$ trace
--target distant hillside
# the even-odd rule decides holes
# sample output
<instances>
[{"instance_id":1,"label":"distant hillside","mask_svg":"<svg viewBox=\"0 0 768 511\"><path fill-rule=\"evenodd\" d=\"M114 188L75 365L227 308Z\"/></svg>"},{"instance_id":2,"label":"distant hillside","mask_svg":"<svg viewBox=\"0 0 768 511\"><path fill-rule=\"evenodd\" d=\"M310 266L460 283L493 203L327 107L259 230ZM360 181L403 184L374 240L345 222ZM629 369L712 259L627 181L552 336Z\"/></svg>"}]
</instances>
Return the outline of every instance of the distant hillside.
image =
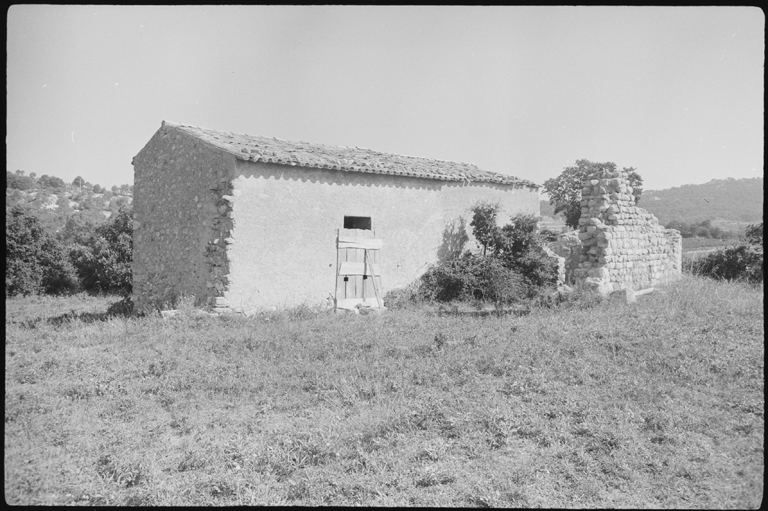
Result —
<instances>
[{"instance_id":1,"label":"distant hillside","mask_svg":"<svg viewBox=\"0 0 768 511\"><path fill-rule=\"evenodd\" d=\"M98 185L76 180L77 184L67 184L60 178L45 175L38 177L33 173L27 176L22 170L15 173L7 172L6 179L6 209L20 204L34 211L45 227L54 232L62 228L70 217L83 221L98 223L103 222L122 206L132 204L133 186L127 184L106 189Z\"/></svg>"},{"instance_id":2,"label":"distant hillside","mask_svg":"<svg viewBox=\"0 0 768 511\"><path fill-rule=\"evenodd\" d=\"M664 224L676 220L687 223L700 222L704 220L736 222L759 222L763 216L763 178L756 177L749 179L716 179L704 184L679 186L665 190L644 190L639 205L655 215Z\"/></svg>"},{"instance_id":3,"label":"distant hillside","mask_svg":"<svg viewBox=\"0 0 768 511\"><path fill-rule=\"evenodd\" d=\"M638 206L654 214L664 226L673 220L691 224L709 220L715 224L737 226L762 221L764 194L763 195L764 178L752 178L738 179L729 178L696 185L685 185L663 190L643 190ZM541 205L541 215L549 217L554 216L554 207L550 205L548 200L542 200Z\"/></svg>"}]
</instances>

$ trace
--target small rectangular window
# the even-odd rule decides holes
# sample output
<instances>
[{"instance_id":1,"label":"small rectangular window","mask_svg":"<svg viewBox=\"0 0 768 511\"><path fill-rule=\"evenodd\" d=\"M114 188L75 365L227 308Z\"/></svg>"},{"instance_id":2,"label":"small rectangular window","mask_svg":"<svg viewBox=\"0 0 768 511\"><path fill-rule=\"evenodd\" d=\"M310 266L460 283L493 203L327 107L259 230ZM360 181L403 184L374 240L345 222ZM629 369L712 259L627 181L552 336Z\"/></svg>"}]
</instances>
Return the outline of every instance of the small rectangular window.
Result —
<instances>
[{"instance_id":1,"label":"small rectangular window","mask_svg":"<svg viewBox=\"0 0 768 511\"><path fill-rule=\"evenodd\" d=\"M366 217L344 216L344 229L360 229L371 230L371 217Z\"/></svg>"}]
</instances>

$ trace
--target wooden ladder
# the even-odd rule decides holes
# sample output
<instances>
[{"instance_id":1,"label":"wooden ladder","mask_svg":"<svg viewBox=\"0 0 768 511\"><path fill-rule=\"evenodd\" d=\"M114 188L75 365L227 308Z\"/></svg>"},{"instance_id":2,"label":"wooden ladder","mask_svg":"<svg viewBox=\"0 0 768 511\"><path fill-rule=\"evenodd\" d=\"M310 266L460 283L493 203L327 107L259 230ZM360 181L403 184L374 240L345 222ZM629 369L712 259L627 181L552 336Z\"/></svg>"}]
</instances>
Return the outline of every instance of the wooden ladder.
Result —
<instances>
[{"instance_id":1,"label":"wooden ladder","mask_svg":"<svg viewBox=\"0 0 768 511\"><path fill-rule=\"evenodd\" d=\"M345 229L343 233L337 229L337 262L336 283L334 299L335 309L355 310L359 304L368 304L367 288L370 279L376 299L376 306L380 309L384 308L380 290L381 273L376 260L376 254L383 247L382 239L361 237L362 233L370 233L375 236L372 231L352 229Z\"/></svg>"}]
</instances>

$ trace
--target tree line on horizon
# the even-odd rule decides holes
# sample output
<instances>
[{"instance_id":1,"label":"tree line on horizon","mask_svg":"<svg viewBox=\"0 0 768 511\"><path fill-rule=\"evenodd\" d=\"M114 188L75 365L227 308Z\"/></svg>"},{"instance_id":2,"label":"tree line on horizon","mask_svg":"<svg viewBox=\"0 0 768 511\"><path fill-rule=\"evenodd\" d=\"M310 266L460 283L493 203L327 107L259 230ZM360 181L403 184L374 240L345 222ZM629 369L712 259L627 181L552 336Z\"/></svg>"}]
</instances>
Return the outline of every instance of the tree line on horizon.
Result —
<instances>
[{"instance_id":1,"label":"tree line on horizon","mask_svg":"<svg viewBox=\"0 0 768 511\"><path fill-rule=\"evenodd\" d=\"M65 192L68 188L67 183L61 178L44 174L38 177L34 171L27 175L24 170L17 170L13 173L7 170L6 183L6 189L16 189L24 191L34 189L49 189L53 191ZM116 195L132 195L133 191L133 185L124 184L119 186L115 185L108 189L97 184L93 184L84 180L81 176L77 176L70 185L80 190L85 190L97 194L110 193Z\"/></svg>"}]
</instances>

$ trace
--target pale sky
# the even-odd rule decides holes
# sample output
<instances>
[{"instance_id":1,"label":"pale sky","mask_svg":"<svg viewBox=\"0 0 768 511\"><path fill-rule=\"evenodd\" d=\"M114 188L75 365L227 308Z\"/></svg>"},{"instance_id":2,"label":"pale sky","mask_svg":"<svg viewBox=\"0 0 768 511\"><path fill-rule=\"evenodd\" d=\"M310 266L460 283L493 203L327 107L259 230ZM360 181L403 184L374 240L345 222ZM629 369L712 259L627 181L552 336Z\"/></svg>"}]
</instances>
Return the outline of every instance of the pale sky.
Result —
<instances>
[{"instance_id":1,"label":"pale sky","mask_svg":"<svg viewBox=\"0 0 768 511\"><path fill-rule=\"evenodd\" d=\"M752 7L544 7L354 6L96 6L14 5L7 10L7 169L54 175L71 182L77 175L102 187L134 182L131 161L165 120L232 132L333 145L366 147L378 151L477 164L482 169L516 176L541 184L581 158L636 168L650 190L727 178L763 177L765 19L762 10Z\"/></svg>"}]
</instances>

